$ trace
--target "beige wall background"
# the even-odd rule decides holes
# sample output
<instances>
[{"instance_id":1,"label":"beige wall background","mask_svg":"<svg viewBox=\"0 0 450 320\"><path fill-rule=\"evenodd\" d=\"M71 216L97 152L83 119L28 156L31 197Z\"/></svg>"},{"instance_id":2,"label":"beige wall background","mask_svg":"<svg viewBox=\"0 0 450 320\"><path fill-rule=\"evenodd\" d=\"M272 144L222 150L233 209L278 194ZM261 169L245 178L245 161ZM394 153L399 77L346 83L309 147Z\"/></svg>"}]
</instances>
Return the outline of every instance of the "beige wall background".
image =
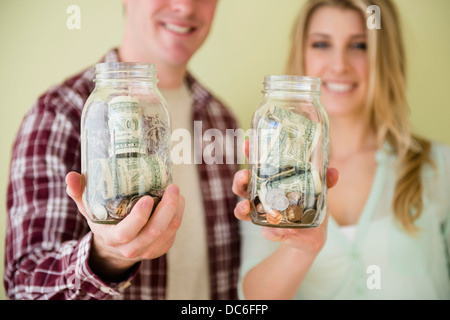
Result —
<instances>
[{"instance_id":1,"label":"beige wall background","mask_svg":"<svg viewBox=\"0 0 450 320\"><path fill-rule=\"evenodd\" d=\"M118 0L0 0L0 91L2 103L0 173L0 272L1 278L0 299L5 299L3 284L4 243L6 219L6 197L11 145L24 115L38 96L52 85L98 61L106 51L120 43L122 34L122 2ZM263 75L283 73L288 47L288 39L293 19L305 0L220 0L211 35L190 64L190 69L205 85L213 90L236 114L242 128L247 130L254 109L261 98ZM411 120L416 131L436 140L450 144L450 106L449 102L450 46L449 0L396 0L402 15L409 60L409 77L408 94L411 106ZM81 30L70 30L65 24L70 15L66 11L70 5L78 5L81 11Z\"/></svg>"}]
</instances>

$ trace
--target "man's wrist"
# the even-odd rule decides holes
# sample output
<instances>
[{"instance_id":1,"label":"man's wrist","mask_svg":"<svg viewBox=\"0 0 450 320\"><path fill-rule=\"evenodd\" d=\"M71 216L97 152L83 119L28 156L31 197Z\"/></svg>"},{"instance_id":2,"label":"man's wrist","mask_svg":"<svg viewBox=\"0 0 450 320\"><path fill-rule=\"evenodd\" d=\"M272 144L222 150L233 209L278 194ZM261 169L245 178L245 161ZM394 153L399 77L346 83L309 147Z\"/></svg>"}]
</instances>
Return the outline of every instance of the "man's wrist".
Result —
<instances>
[{"instance_id":1,"label":"man's wrist","mask_svg":"<svg viewBox=\"0 0 450 320\"><path fill-rule=\"evenodd\" d=\"M114 249L105 245L100 238L96 237L94 233L92 238L91 249L89 255L88 262L91 269L98 277L107 282L120 282L125 280L129 277L131 268L140 261L125 258L120 256Z\"/></svg>"}]
</instances>

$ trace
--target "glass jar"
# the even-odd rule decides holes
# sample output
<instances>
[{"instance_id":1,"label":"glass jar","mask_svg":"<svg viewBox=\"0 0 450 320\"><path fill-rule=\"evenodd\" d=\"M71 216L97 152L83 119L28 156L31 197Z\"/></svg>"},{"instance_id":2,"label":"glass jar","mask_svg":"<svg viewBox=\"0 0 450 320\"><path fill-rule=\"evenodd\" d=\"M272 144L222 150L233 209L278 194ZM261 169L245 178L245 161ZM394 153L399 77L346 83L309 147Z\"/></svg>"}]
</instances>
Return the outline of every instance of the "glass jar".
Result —
<instances>
[{"instance_id":1,"label":"glass jar","mask_svg":"<svg viewBox=\"0 0 450 320\"><path fill-rule=\"evenodd\" d=\"M249 156L250 180L248 187L248 196L251 206L251 219L254 224L273 227L294 228L310 228L319 226L326 213L326 173L328 165L329 145L329 128L328 117L320 101L320 90L321 80L317 78L285 75L273 76L265 76L264 89L264 98L253 115Z\"/></svg>"},{"instance_id":2,"label":"glass jar","mask_svg":"<svg viewBox=\"0 0 450 320\"><path fill-rule=\"evenodd\" d=\"M171 133L170 118L165 100L157 87L156 67L152 64L116 62L112 63L100 63L95 66L95 88L86 102L81 118L81 141L82 173L86 181L83 196L83 203L92 222L115 224L128 215L136 202L144 195L151 195L155 201L154 209L163 194L166 187L171 181Z\"/></svg>"}]
</instances>

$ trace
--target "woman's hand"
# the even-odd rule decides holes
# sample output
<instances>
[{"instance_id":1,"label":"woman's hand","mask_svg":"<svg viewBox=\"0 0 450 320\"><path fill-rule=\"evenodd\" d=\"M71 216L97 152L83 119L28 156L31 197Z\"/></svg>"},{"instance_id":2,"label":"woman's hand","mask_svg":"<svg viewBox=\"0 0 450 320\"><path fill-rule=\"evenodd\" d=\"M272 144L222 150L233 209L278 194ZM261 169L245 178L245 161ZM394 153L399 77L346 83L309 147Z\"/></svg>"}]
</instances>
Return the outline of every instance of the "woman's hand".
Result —
<instances>
[{"instance_id":1,"label":"woman's hand","mask_svg":"<svg viewBox=\"0 0 450 320\"><path fill-rule=\"evenodd\" d=\"M328 219L328 211L325 218L320 227L308 229L290 229L282 228L262 227L262 232L265 238L272 241L281 241L295 248L310 254L317 254L324 245L326 238L326 230ZM237 219L244 221L250 221L250 203L247 199L248 196L247 189L250 178L250 172L248 169L244 169L237 172L234 177L232 191L238 196L244 199L237 204L234 210L234 214ZM337 184L338 178L338 171L333 168L328 168L326 179L328 188L332 188ZM248 141L245 142L244 147L245 154L248 160Z\"/></svg>"}]
</instances>

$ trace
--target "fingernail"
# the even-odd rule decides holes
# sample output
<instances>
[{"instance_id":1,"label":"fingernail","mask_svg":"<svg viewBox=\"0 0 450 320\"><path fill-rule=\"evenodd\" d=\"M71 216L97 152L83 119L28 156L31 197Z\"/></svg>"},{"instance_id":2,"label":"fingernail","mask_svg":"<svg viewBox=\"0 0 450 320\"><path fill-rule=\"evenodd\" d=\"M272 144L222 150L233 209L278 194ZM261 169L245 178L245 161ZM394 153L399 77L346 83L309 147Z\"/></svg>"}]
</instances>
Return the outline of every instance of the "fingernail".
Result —
<instances>
[{"instance_id":1,"label":"fingernail","mask_svg":"<svg viewBox=\"0 0 450 320\"><path fill-rule=\"evenodd\" d=\"M142 200L143 204L142 202L142 208L145 210L150 210L153 206L153 199L149 196L145 196Z\"/></svg>"},{"instance_id":2,"label":"fingernail","mask_svg":"<svg viewBox=\"0 0 450 320\"><path fill-rule=\"evenodd\" d=\"M179 188L175 185L169 185L166 190L169 194L177 195L177 197L180 193L180 192Z\"/></svg>"},{"instance_id":3,"label":"fingernail","mask_svg":"<svg viewBox=\"0 0 450 320\"><path fill-rule=\"evenodd\" d=\"M243 200L240 205L242 211L247 211L249 210L249 206L248 201L244 200Z\"/></svg>"}]
</instances>

